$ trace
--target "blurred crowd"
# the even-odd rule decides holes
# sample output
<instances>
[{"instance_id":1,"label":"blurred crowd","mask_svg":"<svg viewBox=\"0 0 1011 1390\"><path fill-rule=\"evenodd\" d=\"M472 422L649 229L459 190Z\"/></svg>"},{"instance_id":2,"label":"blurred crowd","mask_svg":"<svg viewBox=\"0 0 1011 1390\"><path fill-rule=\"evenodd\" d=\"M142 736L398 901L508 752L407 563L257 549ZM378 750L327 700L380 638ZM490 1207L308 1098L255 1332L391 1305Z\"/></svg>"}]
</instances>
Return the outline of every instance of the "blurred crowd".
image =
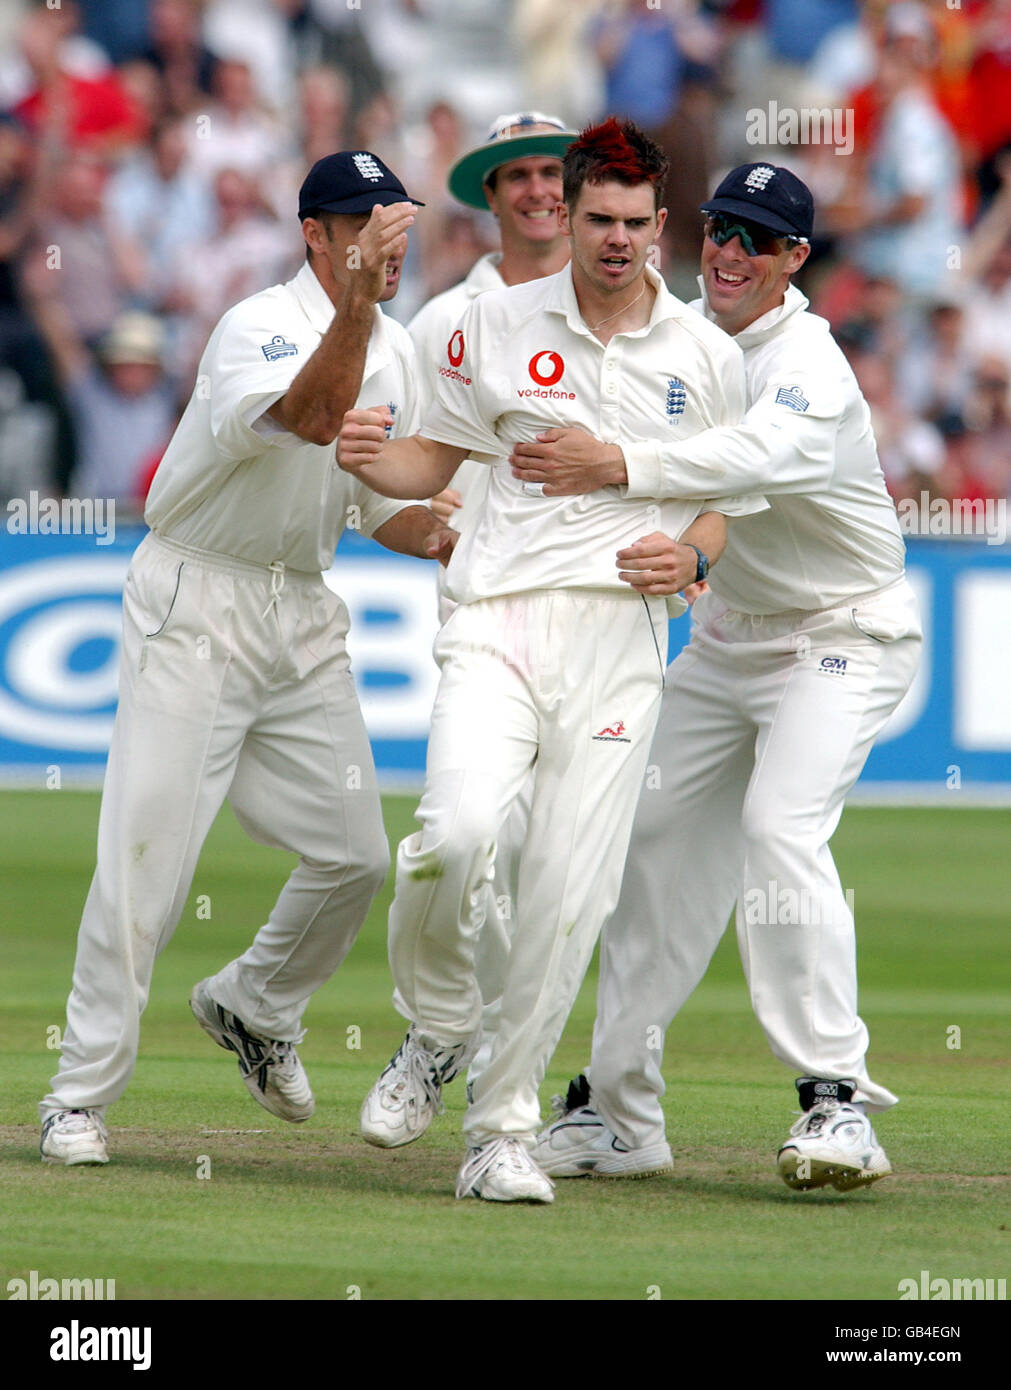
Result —
<instances>
[{"instance_id":1,"label":"blurred crowd","mask_svg":"<svg viewBox=\"0 0 1011 1390\"><path fill-rule=\"evenodd\" d=\"M0 20L0 501L29 494L101 496L136 510L189 393L208 333L229 304L295 273L305 254L295 210L299 184L312 161L339 148L377 151L426 205L416 224L400 293L388 308L403 321L497 244L494 221L455 202L446 191L447 171L501 112L540 108L578 127L609 112L630 116L665 145L672 165L660 268L674 293L693 298L702 227L698 206L728 167L753 159L788 165L813 187L818 208L814 251L797 282L837 333L871 407L885 475L895 498L1011 498L1011 0L421 0L6 0Z\"/></svg>"}]
</instances>

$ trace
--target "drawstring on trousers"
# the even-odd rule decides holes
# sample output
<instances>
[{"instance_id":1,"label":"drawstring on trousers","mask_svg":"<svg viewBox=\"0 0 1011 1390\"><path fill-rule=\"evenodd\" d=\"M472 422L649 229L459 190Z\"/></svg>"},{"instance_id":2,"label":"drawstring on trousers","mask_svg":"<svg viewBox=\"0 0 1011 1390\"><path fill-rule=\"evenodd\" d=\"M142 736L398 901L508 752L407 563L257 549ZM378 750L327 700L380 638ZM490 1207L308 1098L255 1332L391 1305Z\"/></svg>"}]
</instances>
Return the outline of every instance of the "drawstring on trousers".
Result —
<instances>
[{"instance_id":1,"label":"drawstring on trousers","mask_svg":"<svg viewBox=\"0 0 1011 1390\"><path fill-rule=\"evenodd\" d=\"M271 611L276 607L278 599L282 592L284 587L285 566L283 562L273 561L267 567L271 574L270 598L261 616L261 620L266 620Z\"/></svg>"}]
</instances>

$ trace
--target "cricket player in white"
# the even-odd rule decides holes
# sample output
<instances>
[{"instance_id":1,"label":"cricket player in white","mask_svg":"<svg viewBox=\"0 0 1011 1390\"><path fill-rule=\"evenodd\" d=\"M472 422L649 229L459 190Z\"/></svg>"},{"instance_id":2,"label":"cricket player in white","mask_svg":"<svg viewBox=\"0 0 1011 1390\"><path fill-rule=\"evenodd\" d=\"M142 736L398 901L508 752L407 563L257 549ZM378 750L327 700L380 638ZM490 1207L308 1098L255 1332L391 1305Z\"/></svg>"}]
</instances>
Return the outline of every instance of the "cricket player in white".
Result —
<instances>
[{"instance_id":1,"label":"cricket player in white","mask_svg":"<svg viewBox=\"0 0 1011 1390\"><path fill-rule=\"evenodd\" d=\"M407 327L417 352L422 415L437 396L439 369L446 360L447 346L468 305L481 293L554 275L569 262L569 245L559 226L555 210L562 199L562 156L576 135L557 118L537 111L498 116L483 144L461 156L449 172L448 185L453 196L469 207L492 210L498 224L502 250L481 257L462 282L438 295L421 308ZM494 873L484 897L484 919L478 935L474 964L484 1003L481 1046L470 1063L468 1076L472 1082L487 1065L496 1032L516 899L518 855L528 828L530 779L513 806L497 840ZM459 466L448 488L431 501L433 510L462 535L470 530L481 513L490 469L478 460L468 458ZM440 622L445 622L455 605L446 593L445 568L438 568Z\"/></svg>"},{"instance_id":2,"label":"cricket player in white","mask_svg":"<svg viewBox=\"0 0 1011 1390\"><path fill-rule=\"evenodd\" d=\"M733 334L744 350L751 407L739 428L711 430L682 445L621 441L609 450L573 434L544 436L513 451L516 477L545 485L545 495L571 496L608 482L627 495L707 496L760 488L771 509L736 524L709 590L696 600L691 640L671 668L651 756L662 784L641 796L618 908L603 933L598 1008L589 1074L571 1085L559 1118L538 1139L536 1159L551 1175L641 1175L671 1168L660 1101L664 1091L656 1029L664 1030L701 980L736 901L737 938L754 1008L776 1057L803 1074L797 1083L803 1113L779 1153L779 1170L790 1187L853 1189L891 1171L865 1112L889 1108L897 1099L867 1073L867 1029L858 1014L854 923L827 845L875 738L911 684L922 646L917 606L904 574L904 545L880 469L866 404L842 353L789 278L807 258L814 206L807 187L787 170L759 164L735 169L707 205L700 311Z\"/></svg>"},{"instance_id":3,"label":"cricket player in white","mask_svg":"<svg viewBox=\"0 0 1011 1390\"><path fill-rule=\"evenodd\" d=\"M300 861L248 951L195 989L191 1004L199 1024L223 1047L237 1054L244 1083L257 1101L286 1121L303 1121L313 1113L313 1095L296 1051L304 1005L344 959L390 862L371 757L344 646L348 612L321 580L345 524L358 526L392 549L446 558L455 538L426 507L387 502L336 468L335 441L344 412L357 399L387 401L394 429L410 432L417 424L413 349L406 332L377 306L395 293L414 209L397 178L375 156L360 150L328 156L312 167L301 189L299 211L309 259L293 280L238 303L217 325L202 359L194 393L156 474L145 514L151 530L136 552L126 580L119 703L100 815L97 869L84 911L59 1071L41 1107L43 1159L70 1164L107 1162L105 1108L122 1094L133 1071L154 962L176 927L206 835L226 795L243 827L255 840L299 854Z\"/></svg>"},{"instance_id":4,"label":"cricket player in white","mask_svg":"<svg viewBox=\"0 0 1011 1390\"><path fill-rule=\"evenodd\" d=\"M423 829L400 844L389 946L398 1009L412 1022L404 1043L362 1106L363 1132L373 1143L393 1147L417 1139L437 1111L441 1089L477 1046L482 1002L473 966L476 925L471 901L490 875L499 827L533 766L534 783L529 830L521 856L515 926L498 1031L489 1065L475 1081L463 1126L469 1145L456 1194L500 1201L552 1201L553 1187L528 1156L539 1121L538 1087L580 984L602 922L613 907L663 682L668 608L651 596L660 572L629 569L657 550L680 557L680 587L695 577L702 543L720 550L726 524L701 501L647 503L604 491L566 503L514 482L507 462L510 446L550 424L576 422L599 438L676 438L741 417L744 386L739 352L728 338L671 296L646 259L665 217L658 205L666 159L635 127L611 120L581 135L565 155L565 201L558 214L571 239L572 263L557 275L477 297L448 342L436 404L415 438L383 444L383 413L351 411L341 435L340 461L385 493L436 493L470 452L486 457L491 470L482 517L460 541L447 586L457 606L436 641L442 675L430 733L426 787L417 815ZM747 512L765 505L753 499L720 507ZM638 593L621 576L638 578Z\"/></svg>"}]
</instances>

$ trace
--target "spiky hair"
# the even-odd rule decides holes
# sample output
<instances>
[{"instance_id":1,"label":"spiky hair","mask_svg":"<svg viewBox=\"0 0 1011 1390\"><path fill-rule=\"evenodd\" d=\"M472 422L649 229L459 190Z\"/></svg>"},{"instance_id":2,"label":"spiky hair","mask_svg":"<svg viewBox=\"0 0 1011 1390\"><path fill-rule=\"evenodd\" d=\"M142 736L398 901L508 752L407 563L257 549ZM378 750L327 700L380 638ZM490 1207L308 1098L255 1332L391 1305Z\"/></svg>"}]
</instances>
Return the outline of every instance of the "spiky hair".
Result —
<instances>
[{"instance_id":1,"label":"spiky hair","mask_svg":"<svg viewBox=\"0 0 1011 1390\"><path fill-rule=\"evenodd\" d=\"M612 180L631 186L647 182L653 186L656 209L661 206L669 162L662 149L630 120L620 121L612 116L603 122L586 128L567 150L563 160L563 197L570 209L575 203L585 182L600 183Z\"/></svg>"}]
</instances>

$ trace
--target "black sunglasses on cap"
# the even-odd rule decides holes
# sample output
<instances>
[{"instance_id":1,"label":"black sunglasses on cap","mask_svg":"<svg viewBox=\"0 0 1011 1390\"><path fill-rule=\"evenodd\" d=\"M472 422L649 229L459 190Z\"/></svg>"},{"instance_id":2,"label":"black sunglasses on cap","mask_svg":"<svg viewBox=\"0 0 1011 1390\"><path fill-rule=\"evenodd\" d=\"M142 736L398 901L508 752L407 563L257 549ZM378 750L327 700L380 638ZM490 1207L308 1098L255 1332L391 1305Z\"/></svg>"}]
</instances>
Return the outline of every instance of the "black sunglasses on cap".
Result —
<instances>
[{"instance_id":1,"label":"black sunglasses on cap","mask_svg":"<svg viewBox=\"0 0 1011 1390\"><path fill-rule=\"evenodd\" d=\"M758 224L722 213L712 213L707 216L704 228L705 234L719 246L723 246L735 237L739 237L743 249L749 257L780 254L785 244L807 244L807 238L778 234Z\"/></svg>"}]
</instances>

